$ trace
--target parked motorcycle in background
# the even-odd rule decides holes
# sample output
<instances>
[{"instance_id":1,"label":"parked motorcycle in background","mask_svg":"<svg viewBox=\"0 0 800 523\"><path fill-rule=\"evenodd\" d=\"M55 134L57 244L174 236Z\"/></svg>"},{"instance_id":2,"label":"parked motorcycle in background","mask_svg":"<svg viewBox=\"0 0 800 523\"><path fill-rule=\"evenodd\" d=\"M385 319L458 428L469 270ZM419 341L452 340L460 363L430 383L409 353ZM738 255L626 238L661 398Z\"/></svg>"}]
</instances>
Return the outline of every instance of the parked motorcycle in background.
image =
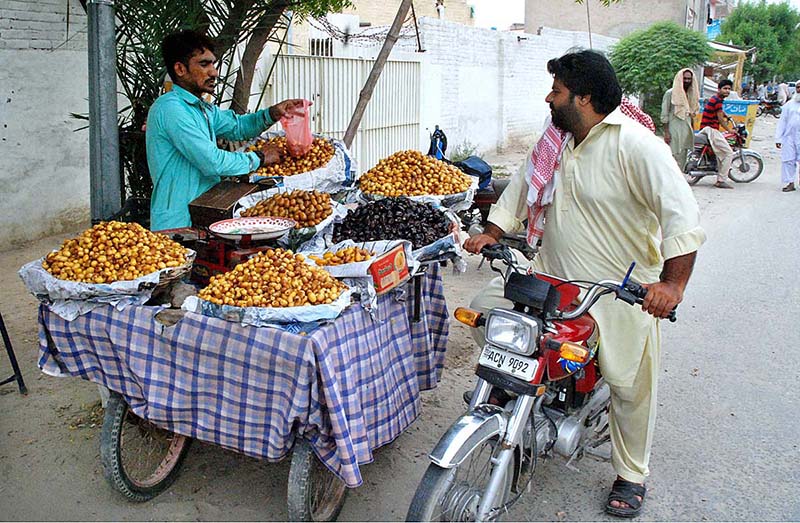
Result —
<instances>
[{"instance_id":1,"label":"parked motorcycle in background","mask_svg":"<svg viewBox=\"0 0 800 523\"><path fill-rule=\"evenodd\" d=\"M538 273L531 274L517 264L509 247L498 244L481 250L493 269L505 276L505 298L513 302L513 309L494 308L485 315L463 308L455 310L455 318L472 327L484 326L486 342L479 355L476 371L478 378L467 412L453 423L429 455L431 461L417 489L407 514L407 521L493 521L504 515L530 486L538 459L554 454L564 457L568 467L586 455L605 461L610 459L608 415L610 390L601 375L595 359L599 346L597 326L587 311L604 295L611 294L632 305L642 303L647 290L626 278L621 282L605 280L590 284L581 305L572 305L585 282L569 282ZM506 266L504 271L494 266L496 261Z\"/></svg>"},{"instance_id":2,"label":"parked motorcycle in background","mask_svg":"<svg viewBox=\"0 0 800 523\"><path fill-rule=\"evenodd\" d=\"M743 123L735 124L735 132L727 132L723 133L734 152L734 156L731 165L729 176L735 183L748 183L759 177L763 171L764 165L761 155L755 151L744 147L748 133ZM684 172L690 185L696 185L703 177L712 175L716 177L717 171L717 159L706 136L702 134L694 134L694 149L688 154L684 168Z\"/></svg>"},{"instance_id":3,"label":"parked motorcycle in background","mask_svg":"<svg viewBox=\"0 0 800 523\"><path fill-rule=\"evenodd\" d=\"M782 111L781 103L776 100L761 99L756 113L757 117L767 114L772 116L776 118L779 118Z\"/></svg>"}]
</instances>

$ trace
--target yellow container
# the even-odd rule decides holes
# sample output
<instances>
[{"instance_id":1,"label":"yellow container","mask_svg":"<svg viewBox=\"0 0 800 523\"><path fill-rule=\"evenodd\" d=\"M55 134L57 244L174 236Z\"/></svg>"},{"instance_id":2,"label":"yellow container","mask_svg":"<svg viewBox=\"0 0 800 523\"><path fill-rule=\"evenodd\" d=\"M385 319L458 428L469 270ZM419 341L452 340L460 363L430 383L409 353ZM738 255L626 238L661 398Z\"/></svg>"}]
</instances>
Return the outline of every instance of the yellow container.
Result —
<instances>
[{"instance_id":1,"label":"yellow container","mask_svg":"<svg viewBox=\"0 0 800 523\"><path fill-rule=\"evenodd\" d=\"M753 134L754 123L756 119L756 115L759 101L753 100L726 100L723 101L723 111L738 124L744 122L748 135L744 145L748 148ZM702 109L705 104L705 100L700 100L701 113L695 116L693 120L693 126L695 131L699 130L702 117Z\"/></svg>"}]
</instances>

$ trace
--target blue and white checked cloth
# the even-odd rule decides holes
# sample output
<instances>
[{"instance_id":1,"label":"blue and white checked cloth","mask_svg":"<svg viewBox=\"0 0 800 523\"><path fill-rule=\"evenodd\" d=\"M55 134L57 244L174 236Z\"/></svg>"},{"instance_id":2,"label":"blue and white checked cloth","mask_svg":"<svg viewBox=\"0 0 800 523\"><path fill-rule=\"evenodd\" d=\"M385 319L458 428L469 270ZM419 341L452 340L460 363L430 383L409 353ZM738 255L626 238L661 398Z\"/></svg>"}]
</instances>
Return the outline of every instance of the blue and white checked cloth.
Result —
<instances>
[{"instance_id":1,"label":"blue and white checked cloth","mask_svg":"<svg viewBox=\"0 0 800 523\"><path fill-rule=\"evenodd\" d=\"M40 369L51 374L67 374L93 381L123 395L134 413L166 429L270 461L282 460L290 451L296 435L309 441L322 462L352 488L363 483L359 465L373 461L373 450L393 440L417 418L421 407L419 391L435 387L442 371L448 331L448 315L438 268L433 266L422 282L422 321L413 324L413 281L406 285L408 292L401 303L395 290L380 297L376 320L359 306L350 306L341 316L304 335L271 328L256 328L188 312L175 326L165 326L153 319L159 307L131 306L119 312L112 307L98 308L68 323L41 305L39 315ZM51 336L56 350L49 346L44 325Z\"/></svg>"}]
</instances>

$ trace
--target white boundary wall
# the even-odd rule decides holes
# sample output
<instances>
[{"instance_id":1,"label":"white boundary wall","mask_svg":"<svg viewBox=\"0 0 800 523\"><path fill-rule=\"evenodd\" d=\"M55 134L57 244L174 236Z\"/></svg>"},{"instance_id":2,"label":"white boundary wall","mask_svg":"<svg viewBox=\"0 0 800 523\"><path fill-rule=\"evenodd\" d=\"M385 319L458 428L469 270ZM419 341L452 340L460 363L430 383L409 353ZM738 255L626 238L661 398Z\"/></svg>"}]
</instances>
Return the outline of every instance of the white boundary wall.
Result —
<instances>
[{"instance_id":1,"label":"white boundary wall","mask_svg":"<svg viewBox=\"0 0 800 523\"><path fill-rule=\"evenodd\" d=\"M470 142L480 152L499 150L514 144L528 145L539 132L549 109L544 100L553 82L546 69L547 60L563 55L574 47L588 48L588 34L543 28L540 35L494 31L489 29L470 27L430 18L421 18L420 33L423 47L422 100L420 149L427 150L428 134L438 124L448 136L448 153L463 142ZM594 34L591 41L595 50L605 51L619 40ZM405 51L414 51L417 41L398 41L398 46Z\"/></svg>"},{"instance_id":2,"label":"white boundary wall","mask_svg":"<svg viewBox=\"0 0 800 523\"><path fill-rule=\"evenodd\" d=\"M84 120L73 119L69 113L88 114L88 58L86 48L86 18L79 3L58 0L14 1L0 1L0 139L0 249L6 249L17 243L64 231L89 222L89 162L88 129L75 131L88 123Z\"/></svg>"}]
</instances>

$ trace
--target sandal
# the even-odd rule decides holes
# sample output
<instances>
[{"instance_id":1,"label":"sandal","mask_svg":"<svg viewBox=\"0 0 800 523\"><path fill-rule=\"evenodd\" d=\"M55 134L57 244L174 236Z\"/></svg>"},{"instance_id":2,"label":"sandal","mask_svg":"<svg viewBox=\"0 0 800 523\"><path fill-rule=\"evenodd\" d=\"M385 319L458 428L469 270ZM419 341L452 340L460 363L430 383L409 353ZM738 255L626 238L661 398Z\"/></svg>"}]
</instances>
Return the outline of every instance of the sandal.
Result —
<instances>
[{"instance_id":1,"label":"sandal","mask_svg":"<svg viewBox=\"0 0 800 523\"><path fill-rule=\"evenodd\" d=\"M620 478L614 481L605 509L606 513L614 516L626 518L632 518L638 516L641 512L646 493L646 487ZM628 505L628 507L615 507L611 505L612 501L622 502ZM636 496L642 497L641 502Z\"/></svg>"}]
</instances>

